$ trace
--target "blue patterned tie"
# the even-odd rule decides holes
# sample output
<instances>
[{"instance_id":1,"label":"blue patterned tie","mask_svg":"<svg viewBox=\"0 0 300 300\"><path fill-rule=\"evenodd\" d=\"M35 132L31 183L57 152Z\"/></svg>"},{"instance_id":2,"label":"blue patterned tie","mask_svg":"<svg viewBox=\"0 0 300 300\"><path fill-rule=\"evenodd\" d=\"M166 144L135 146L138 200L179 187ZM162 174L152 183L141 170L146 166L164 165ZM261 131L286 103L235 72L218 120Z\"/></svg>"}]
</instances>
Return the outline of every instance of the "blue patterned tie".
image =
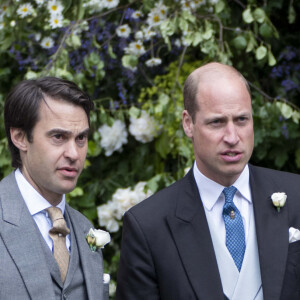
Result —
<instances>
[{"instance_id":1,"label":"blue patterned tie","mask_svg":"<svg viewBox=\"0 0 300 300\"><path fill-rule=\"evenodd\" d=\"M240 271L243 261L246 246L245 245L245 236L243 222L240 212L234 204L233 199L235 193L237 189L233 186L224 188L223 192L225 196L225 203L223 209L223 215L226 231L226 245L239 271Z\"/></svg>"}]
</instances>

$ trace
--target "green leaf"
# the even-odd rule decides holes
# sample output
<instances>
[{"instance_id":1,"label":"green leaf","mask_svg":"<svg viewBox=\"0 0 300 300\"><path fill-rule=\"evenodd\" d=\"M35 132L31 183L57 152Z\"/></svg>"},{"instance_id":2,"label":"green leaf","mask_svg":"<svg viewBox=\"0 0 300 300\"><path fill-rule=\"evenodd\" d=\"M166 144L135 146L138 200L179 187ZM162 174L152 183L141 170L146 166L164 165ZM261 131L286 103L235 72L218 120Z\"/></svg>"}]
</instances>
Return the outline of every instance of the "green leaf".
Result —
<instances>
[{"instance_id":1,"label":"green leaf","mask_svg":"<svg viewBox=\"0 0 300 300\"><path fill-rule=\"evenodd\" d=\"M263 23L266 17L266 15L263 9L259 8L256 8L253 13L254 19L259 23Z\"/></svg>"},{"instance_id":2,"label":"green leaf","mask_svg":"<svg viewBox=\"0 0 300 300\"><path fill-rule=\"evenodd\" d=\"M259 32L263 37L268 38L273 36L273 31L272 27L268 24L267 23L263 23L259 28Z\"/></svg>"},{"instance_id":3,"label":"green leaf","mask_svg":"<svg viewBox=\"0 0 300 300\"><path fill-rule=\"evenodd\" d=\"M203 39L202 36L203 35L199 32L196 32L194 35L193 41L192 44L194 47L201 43Z\"/></svg>"},{"instance_id":4,"label":"green leaf","mask_svg":"<svg viewBox=\"0 0 300 300\"><path fill-rule=\"evenodd\" d=\"M294 122L294 123L299 124L300 117L300 113L299 112L295 110L293 113L292 118Z\"/></svg>"},{"instance_id":5,"label":"green leaf","mask_svg":"<svg viewBox=\"0 0 300 300\"><path fill-rule=\"evenodd\" d=\"M70 47L72 47L74 49L78 49L81 45L81 41L79 37L77 35L71 34L66 40L66 44Z\"/></svg>"},{"instance_id":6,"label":"green leaf","mask_svg":"<svg viewBox=\"0 0 300 300\"><path fill-rule=\"evenodd\" d=\"M183 18L180 18L179 21L179 27L183 32L187 32L188 30L189 25L187 21Z\"/></svg>"},{"instance_id":7,"label":"green leaf","mask_svg":"<svg viewBox=\"0 0 300 300\"><path fill-rule=\"evenodd\" d=\"M147 182L147 187L152 191L150 192L155 193L157 190L159 186L159 181L161 180L162 176L161 174L157 174L157 175L153 177Z\"/></svg>"},{"instance_id":8,"label":"green leaf","mask_svg":"<svg viewBox=\"0 0 300 300\"><path fill-rule=\"evenodd\" d=\"M257 44L255 39L252 33L249 34L249 39L246 50L247 53L251 52L253 50Z\"/></svg>"},{"instance_id":9,"label":"green leaf","mask_svg":"<svg viewBox=\"0 0 300 300\"><path fill-rule=\"evenodd\" d=\"M130 117L137 118L139 117L141 112L140 109L136 108L135 106L131 106L131 107L128 112Z\"/></svg>"},{"instance_id":10,"label":"green leaf","mask_svg":"<svg viewBox=\"0 0 300 300\"><path fill-rule=\"evenodd\" d=\"M163 132L155 142L155 150L159 153L162 158L166 158L166 156L170 153L171 149L170 142L170 138L168 135L167 131L163 131Z\"/></svg>"},{"instance_id":11,"label":"green leaf","mask_svg":"<svg viewBox=\"0 0 300 300\"><path fill-rule=\"evenodd\" d=\"M289 24L291 24L295 22L296 18L296 12L293 6L293 5L290 4L288 12L288 20Z\"/></svg>"},{"instance_id":12,"label":"green leaf","mask_svg":"<svg viewBox=\"0 0 300 300\"><path fill-rule=\"evenodd\" d=\"M225 7L225 3L222 1L218 1L215 6L215 10L217 14L218 14L223 11L223 10Z\"/></svg>"},{"instance_id":13,"label":"green leaf","mask_svg":"<svg viewBox=\"0 0 300 300\"><path fill-rule=\"evenodd\" d=\"M268 65L270 66L274 66L276 64L276 60L271 51L269 49L268 54Z\"/></svg>"},{"instance_id":14,"label":"green leaf","mask_svg":"<svg viewBox=\"0 0 300 300\"><path fill-rule=\"evenodd\" d=\"M73 197L82 196L84 193L82 189L83 188L78 187L77 186L74 190L69 193L71 197Z\"/></svg>"},{"instance_id":15,"label":"green leaf","mask_svg":"<svg viewBox=\"0 0 300 300\"><path fill-rule=\"evenodd\" d=\"M280 153L278 150L275 160L275 165L279 168L281 168L285 163L288 159L288 155L287 152L280 151Z\"/></svg>"},{"instance_id":16,"label":"green leaf","mask_svg":"<svg viewBox=\"0 0 300 300\"><path fill-rule=\"evenodd\" d=\"M0 50L3 51L7 50L10 47L14 40L14 36L12 35L6 38L2 41L1 40L1 45Z\"/></svg>"},{"instance_id":17,"label":"green leaf","mask_svg":"<svg viewBox=\"0 0 300 300\"><path fill-rule=\"evenodd\" d=\"M289 105L285 103L280 102L276 102L281 104L277 105L278 106L279 106L281 113L284 117L284 118L288 119L292 117L293 113L293 108Z\"/></svg>"},{"instance_id":18,"label":"green leaf","mask_svg":"<svg viewBox=\"0 0 300 300\"><path fill-rule=\"evenodd\" d=\"M109 45L108 50L108 54L109 54L111 58L116 59L117 59L117 57L113 51L113 49L111 45Z\"/></svg>"},{"instance_id":19,"label":"green leaf","mask_svg":"<svg viewBox=\"0 0 300 300\"><path fill-rule=\"evenodd\" d=\"M267 49L266 47L262 45L263 46L258 47L256 50L256 59L259 60L263 59L266 55L267 53Z\"/></svg>"},{"instance_id":20,"label":"green leaf","mask_svg":"<svg viewBox=\"0 0 300 300\"><path fill-rule=\"evenodd\" d=\"M138 62L138 57L133 55L124 55L122 58L122 64L125 68L129 68L131 69L137 66Z\"/></svg>"},{"instance_id":21,"label":"green leaf","mask_svg":"<svg viewBox=\"0 0 300 300\"><path fill-rule=\"evenodd\" d=\"M254 20L254 19L252 15L251 10L252 9L248 8L247 9L243 11L242 16L245 23L249 23L248 24L253 22Z\"/></svg>"},{"instance_id":22,"label":"green leaf","mask_svg":"<svg viewBox=\"0 0 300 300\"><path fill-rule=\"evenodd\" d=\"M247 46L247 41L245 37L243 36L238 36L236 37L232 40L232 42L233 46L237 49L242 50L246 48Z\"/></svg>"},{"instance_id":23,"label":"green leaf","mask_svg":"<svg viewBox=\"0 0 300 300\"><path fill-rule=\"evenodd\" d=\"M208 29L203 33L202 37L206 40L212 39L211 38L212 36L214 31L212 30L214 29Z\"/></svg>"}]
</instances>

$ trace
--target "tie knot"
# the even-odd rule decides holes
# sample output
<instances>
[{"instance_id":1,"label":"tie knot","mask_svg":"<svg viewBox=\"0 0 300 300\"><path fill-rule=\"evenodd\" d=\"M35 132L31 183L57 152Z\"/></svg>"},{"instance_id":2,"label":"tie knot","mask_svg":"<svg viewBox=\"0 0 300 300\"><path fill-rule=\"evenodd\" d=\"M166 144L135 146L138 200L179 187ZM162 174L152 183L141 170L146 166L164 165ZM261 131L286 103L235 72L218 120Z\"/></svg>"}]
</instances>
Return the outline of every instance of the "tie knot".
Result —
<instances>
[{"instance_id":1,"label":"tie knot","mask_svg":"<svg viewBox=\"0 0 300 300\"><path fill-rule=\"evenodd\" d=\"M227 187L223 189L223 192L225 196L225 201L226 203L234 201L233 200L233 198L237 190L234 186L229 186L231 187Z\"/></svg>"},{"instance_id":2,"label":"tie knot","mask_svg":"<svg viewBox=\"0 0 300 300\"><path fill-rule=\"evenodd\" d=\"M61 235L66 236L70 231L67 226L61 210L58 208L53 206L49 208L48 207L47 211L51 220L53 224L53 226L51 230L48 232L59 234L63 234Z\"/></svg>"}]
</instances>

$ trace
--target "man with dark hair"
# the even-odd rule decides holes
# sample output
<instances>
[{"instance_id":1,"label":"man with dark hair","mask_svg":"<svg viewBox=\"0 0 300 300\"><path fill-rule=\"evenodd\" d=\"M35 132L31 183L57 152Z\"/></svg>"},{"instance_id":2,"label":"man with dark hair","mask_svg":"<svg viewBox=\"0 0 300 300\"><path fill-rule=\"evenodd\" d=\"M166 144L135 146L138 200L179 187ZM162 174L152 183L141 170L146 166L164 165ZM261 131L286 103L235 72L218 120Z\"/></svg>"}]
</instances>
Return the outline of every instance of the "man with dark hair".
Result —
<instances>
[{"instance_id":1,"label":"man with dark hair","mask_svg":"<svg viewBox=\"0 0 300 300\"><path fill-rule=\"evenodd\" d=\"M65 195L74 189L78 178L83 168L88 146L89 114L93 107L93 101L72 82L52 77L39 78L41 79L23 81L16 86L7 97L4 111L5 127L12 158L12 166L17 169L0 182L0 299L38 299L96 299L108 299L108 282L103 282L103 260L101 250L93 252L86 241L86 237L92 225L84 216L66 204Z\"/></svg>"},{"instance_id":2,"label":"man with dark hair","mask_svg":"<svg viewBox=\"0 0 300 300\"><path fill-rule=\"evenodd\" d=\"M118 275L117 300L190 300L194 299L213 300L293 300L300 299L299 279L300 269L300 226L299 175L252 166L248 163L254 147L254 137L251 98L248 84L242 75L232 67L218 63L209 63L191 73L185 83L184 94L183 128L187 136L192 140L196 162L184 178L130 209L124 217L120 265Z\"/></svg>"}]
</instances>

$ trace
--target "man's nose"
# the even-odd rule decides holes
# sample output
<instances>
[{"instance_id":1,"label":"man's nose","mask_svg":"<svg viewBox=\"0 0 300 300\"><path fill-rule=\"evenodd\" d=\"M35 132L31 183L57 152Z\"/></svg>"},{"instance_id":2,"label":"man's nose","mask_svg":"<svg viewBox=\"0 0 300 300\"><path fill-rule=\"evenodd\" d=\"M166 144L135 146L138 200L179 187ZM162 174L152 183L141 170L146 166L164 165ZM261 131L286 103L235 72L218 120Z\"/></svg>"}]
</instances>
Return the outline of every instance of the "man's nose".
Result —
<instances>
[{"instance_id":1,"label":"man's nose","mask_svg":"<svg viewBox=\"0 0 300 300\"><path fill-rule=\"evenodd\" d=\"M236 127L232 122L229 122L226 127L225 130L224 137L224 141L229 144L232 145L236 145L239 141L238 129Z\"/></svg>"},{"instance_id":2,"label":"man's nose","mask_svg":"<svg viewBox=\"0 0 300 300\"><path fill-rule=\"evenodd\" d=\"M79 150L77 145L75 141L69 141L66 145L64 153L64 156L69 159L73 161L77 160L79 157Z\"/></svg>"}]
</instances>

